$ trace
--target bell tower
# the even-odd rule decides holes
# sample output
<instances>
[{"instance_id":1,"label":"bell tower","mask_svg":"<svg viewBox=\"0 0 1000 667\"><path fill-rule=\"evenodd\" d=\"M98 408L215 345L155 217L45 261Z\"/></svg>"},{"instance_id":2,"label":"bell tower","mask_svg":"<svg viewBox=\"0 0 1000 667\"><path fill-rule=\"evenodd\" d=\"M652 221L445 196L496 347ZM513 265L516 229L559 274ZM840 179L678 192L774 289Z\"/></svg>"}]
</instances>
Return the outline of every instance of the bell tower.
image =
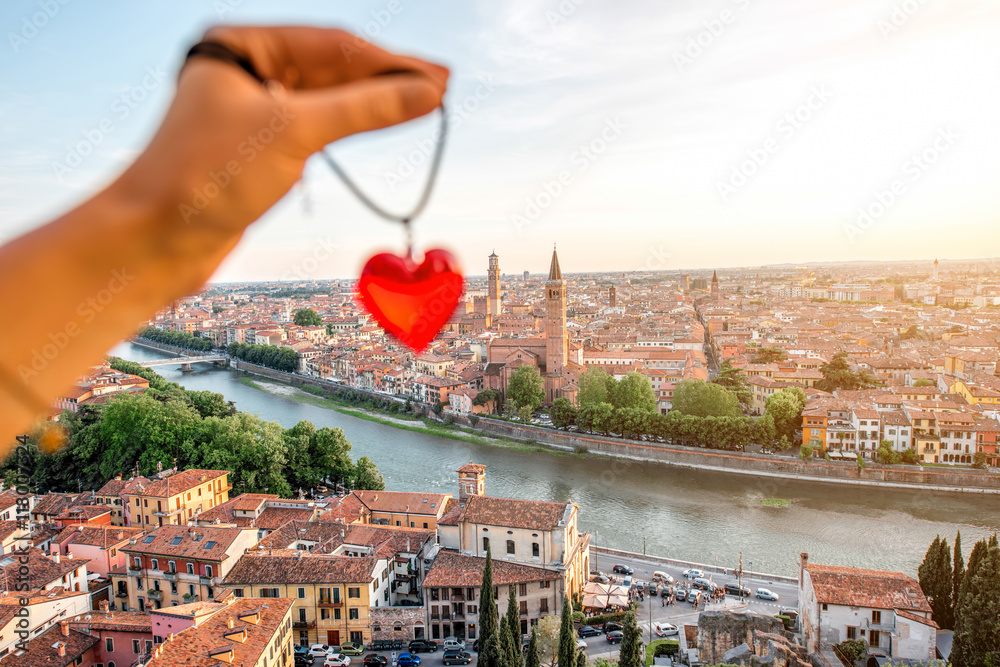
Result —
<instances>
[{"instance_id":1,"label":"bell tower","mask_svg":"<svg viewBox=\"0 0 1000 667\"><path fill-rule=\"evenodd\" d=\"M500 290L499 281L500 273L498 261L498 257L494 252L489 256L488 275L488 297L487 312L490 322L500 314Z\"/></svg>"},{"instance_id":2,"label":"bell tower","mask_svg":"<svg viewBox=\"0 0 1000 667\"><path fill-rule=\"evenodd\" d=\"M476 495L481 496L485 495L485 475L486 465L476 464L471 461L457 470L459 477L459 502L464 504L470 496Z\"/></svg>"},{"instance_id":3,"label":"bell tower","mask_svg":"<svg viewBox=\"0 0 1000 667\"><path fill-rule=\"evenodd\" d=\"M545 324L546 344L546 373L551 374L560 374L568 361L568 347L566 339L567 322L566 305L566 291L565 282L562 277L558 257L554 246L548 279L545 284L546 302L546 320Z\"/></svg>"}]
</instances>

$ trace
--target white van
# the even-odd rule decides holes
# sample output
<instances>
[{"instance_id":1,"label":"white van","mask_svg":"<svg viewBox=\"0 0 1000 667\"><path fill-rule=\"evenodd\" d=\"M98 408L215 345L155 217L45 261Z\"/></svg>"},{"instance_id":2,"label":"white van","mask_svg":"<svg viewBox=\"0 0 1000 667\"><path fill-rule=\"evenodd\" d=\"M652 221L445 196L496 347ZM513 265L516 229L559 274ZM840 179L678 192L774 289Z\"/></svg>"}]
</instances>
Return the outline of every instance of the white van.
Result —
<instances>
[{"instance_id":1,"label":"white van","mask_svg":"<svg viewBox=\"0 0 1000 667\"><path fill-rule=\"evenodd\" d=\"M660 571L655 571L652 575L652 580L657 581L661 583L665 583L669 584L674 582L674 578L670 575L664 572Z\"/></svg>"},{"instance_id":2,"label":"white van","mask_svg":"<svg viewBox=\"0 0 1000 667\"><path fill-rule=\"evenodd\" d=\"M631 576L626 576L622 582L622 586L627 587L625 588L630 589L632 585L632 581L633 581Z\"/></svg>"}]
</instances>

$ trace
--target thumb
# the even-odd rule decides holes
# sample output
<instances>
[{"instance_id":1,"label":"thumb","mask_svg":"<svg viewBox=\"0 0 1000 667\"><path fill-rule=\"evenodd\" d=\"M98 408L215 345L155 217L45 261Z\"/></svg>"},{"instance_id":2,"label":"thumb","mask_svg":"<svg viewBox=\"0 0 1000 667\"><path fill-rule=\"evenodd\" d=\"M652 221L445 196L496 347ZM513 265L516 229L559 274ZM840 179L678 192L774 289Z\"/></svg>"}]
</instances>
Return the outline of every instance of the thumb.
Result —
<instances>
[{"instance_id":1,"label":"thumb","mask_svg":"<svg viewBox=\"0 0 1000 667\"><path fill-rule=\"evenodd\" d=\"M441 105L444 87L424 76L407 73L359 80L327 88L297 91L291 101L298 116L298 126L304 146L312 153L318 151L331 142L352 134L384 128L423 116Z\"/></svg>"}]
</instances>

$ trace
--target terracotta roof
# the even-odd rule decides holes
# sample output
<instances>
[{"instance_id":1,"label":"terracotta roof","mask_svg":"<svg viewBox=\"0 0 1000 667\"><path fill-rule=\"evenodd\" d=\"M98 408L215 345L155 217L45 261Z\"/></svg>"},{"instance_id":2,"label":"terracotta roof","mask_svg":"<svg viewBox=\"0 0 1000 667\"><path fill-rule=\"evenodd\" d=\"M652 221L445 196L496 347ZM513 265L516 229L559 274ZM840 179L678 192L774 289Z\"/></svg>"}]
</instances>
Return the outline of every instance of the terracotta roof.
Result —
<instances>
[{"instance_id":1,"label":"terracotta roof","mask_svg":"<svg viewBox=\"0 0 1000 667\"><path fill-rule=\"evenodd\" d=\"M127 485L127 481L122 479L111 479L94 494L97 496L107 496L120 497L120 495Z\"/></svg>"},{"instance_id":2,"label":"terracotta roof","mask_svg":"<svg viewBox=\"0 0 1000 667\"><path fill-rule=\"evenodd\" d=\"M281 598L238 598L199 625L187 628L159 646L159 653L148 663L148 667L215 667L220 664L219 651L232 649L233 656L228 662L233 665L242 664L255 665L281 631L281 625L292 604L292 600ZM241 625L246 628L247 636L244 641L235 641L225 638ZM252 610L260 611L256 623L246 615ZM235 626L229 629L230 618Z\"/></svg>"},{"instance_id":3,"label":"terracotta roof","mask_svg":"<svg viewBox=\"0 0 1000 667\"><path fill-rule=\"evenodd\" d=\"M366 507L364 503L353 494L349 494L336 500L336 504L332 506L323 514L319 516L319 521L326 522L337 522L352 523L360 521L366 516L370 515L370 510Z\"/></svg>"},{"instance_id":4,"label":"terracotta roof","mask_svg":"<svg viewBox=\"0 0 1000 667\"><path fill-rule=\"evenodd\" d=\"M463 474L481 474L486 470L486 466L479 464L474 464L471 460L469 463L464 465L457 470L458 473Z\"/></svg>"},{"instance_id":5,"label":"terracotta roof","mask_svg":"<svg viewBox=\"0 0 1000 667\"><path fill-rule=\"evenodd\" d=\"M352 494L373 512L428 515L437 515L448 498L448 494L416 492L365 491L354 491Z\"/></svg>"},{"instance_id":6,"label":"terracotta roof","mask_svg":"<svg viewBox=\"0 0 1000 667\"><path fill-rule=\"evenodd\" d=\"M44 633L27 642L25 652L19 655L15 652L7 656L4 660L5 667L9 666L20 667L63 667L74 662L89 650L99 643L99 638L76 629L70 628L66 637L61 634L61 625L57 623L52 626ZM65 645L65 654L60 657L59 652L60 643Z\"/></svg>"},{"instance_id":7,"label":"terracotta roof","mask_svg":"<svg viewBox=\"0 0 1000 667\"><path fill-rule=\"evenodd\" d=\"M54 559L47 556L40 550L34 547L29 547L27 568L29 572L29 587L34 588L43 588L47 585L60 579L78 568L87 564L89 559L68 558L60 557L58 564ZM12 563L4 567L8 581L19 581L18 569L24 565L19 558L15 558Z\"/></svg>"},{"instance_id":8,"label":"terracotta roof","mask_svg":"<svg viewBox=\"0 0 1000 667\"><path fill-rule=\"evenodd\" d=\"M88 521L111 512L111 507L106 505L80 505L65 509L53 518L60 520L67 520Z\"/></svg>"},{"instance_id":9,"label":"terracotta roof","mask_svg":"<svg viewBox=\"0 0 1000 667\"><path fill-rule=\"evenodd\" d=\"M473 495L469 497L459 517L461 522L527 529L550 530L556 528L566 513L567 503L503 498Z\"/></svg>"},{"instance_id":10,"label":"terracotta roof","mask_svg":"<svg viewBox=\"0 0 1000 667\"><path fill-rule=\"evenodd\" d=\"M95 630L129 632L144 632L151 633L151 618L148 613L113 611L91 611L84 614L79 614L69 619L70 627L83 626Z\"/></svg>"},{"instance_id":11,"label":"terracotta roof","mask_svg":"<svg viewBox=\"0 0 1000 667\"><path fill-rule=\"evenodd\" d=\"M263 530L275 530L293 520L306 521L312 517L314 510L311 508L290 508L266 507L258 516L254 521L253 525L257 528Z\"/></svg>"},{"instance_id":12,"label":"terracotta roof","mask_svg":"<svg viewBox=\"0 0 1000 667\"><path fill-rule=\"evenodd\" d=\"M931 609L916 579L902 573L822 565L809 563L807 567L818 602L822 603L883 609L902 609L930 613Z\"/></svg>"},{"instance_id":13,"label":"terracotta roof","mask_svg":"<svg viewBox=\"0 0 1000 667\"><path fill-rule=\"evenodd\" d=\"M146 536L122 548L123 552L130 554L159 555L200 560L221 561L228 557L225 552L240 535L242 529L234 527L198 526L194 527L180 526L162 526L154 529Z\"/></svg>"},{"instance_id":14,"label":"terracotta roof","mask_svg":"<svg viewBox=\"0 0 1000 667\"><path fill-rule=\"evenodd\" d=\"M263 505L267 499L277 499L280 497L275 494L254 494L242 494L218 506L219 507L230 505L234 511L252 511L257 509Z\"/></svg>"},{"instance_id":15,"label":"terracotta roof","mask_svg":"<svg viewBox=\"0 0 1000 667\"><path fill-rule=\"evenodd\" d=\"M480 586L482 582L482 573L486 559L482 557L468 556L452 551L441 550L438 554L424 580L423 587L467 587ZM492 563L493 573L493 581L495 585L505 585L538 581L557 580L561 578L561 574L555 571L494 559Z\"/></svg>"},{"instance_id":16,"label":"terracotta roof","mask_svg":"<svg viewBox=\"0 0 1000 667\"><path fill-rule=\"evenodd\" d=\"M282 550L272 555L262 552L249 552L240 559L225 578L224 585L298 584L303 583L357 583L367 585L372 581L376 558L372 557L354 557L307 554L301 551Z\"/></svg>"},{"instance_id":17,"label":"terracotta roof","mask_svg":"<svg viewBox=\"0 0 1000 667\"><path fill-rule=\"evenodd\" d=\"M54 540L60 544L67 541L71 544L76 544L100 547L105 550L131 538L141 535L145 532L141 528L115 526L108 524L72 524L64 528Z\"/></svg>"}]
</instances>

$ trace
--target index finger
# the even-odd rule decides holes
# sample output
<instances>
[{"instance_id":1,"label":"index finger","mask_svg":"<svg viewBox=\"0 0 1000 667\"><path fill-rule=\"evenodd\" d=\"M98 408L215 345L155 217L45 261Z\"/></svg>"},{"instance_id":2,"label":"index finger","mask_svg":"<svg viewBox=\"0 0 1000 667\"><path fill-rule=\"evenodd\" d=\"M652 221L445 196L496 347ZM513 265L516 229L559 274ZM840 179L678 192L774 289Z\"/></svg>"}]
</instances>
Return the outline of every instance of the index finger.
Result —
<instances>
[{"instance_id":1,"label":"index finger","mask_svg":"<svg viewBox=\"0 0 1000 667\"><path fill-rule=\"evenodd\" d=\"M413 57L394 54L344 30L303 26L218 26L206 32L205 39L220 42L246 55L264 78L277 80L287 89L305 89L329 87L386 73L410 72L428 77L442 85L448 77L447 68Z\"/></svg>"}]
</instances>

